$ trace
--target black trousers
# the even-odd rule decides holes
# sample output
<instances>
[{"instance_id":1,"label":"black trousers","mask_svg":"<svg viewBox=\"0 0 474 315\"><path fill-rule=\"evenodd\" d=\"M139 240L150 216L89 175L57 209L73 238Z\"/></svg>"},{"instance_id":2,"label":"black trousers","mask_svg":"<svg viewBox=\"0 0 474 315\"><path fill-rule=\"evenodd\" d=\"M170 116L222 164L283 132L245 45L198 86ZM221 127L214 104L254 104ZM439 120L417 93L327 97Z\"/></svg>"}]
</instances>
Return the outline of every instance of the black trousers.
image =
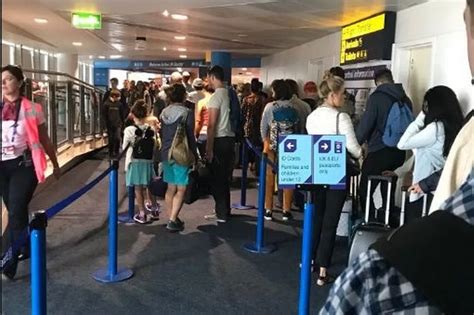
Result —
<instances>
[{"instance_id":1,"label":"black trousers","mask_svg":"<svg viewBox=\"0 0 474 315\"><path fill-rule=\"evenodd\" d=\"M230 202L230 183L233 171L234 155L234 145L235 141L233 137L223 137L214 139L214 157L210 166L212 179L211 192L215 201L215 209L217 216L222 219L227 219L230 214L231 209Z\"/></svg>"},{"instance_id":2,"label":"black trousers","mask_svg":"<svg viewBox=\"0 0 474 315\"><path fill-rule=\"evenodd\" d=\"M108 142L109 156L118 156L119 152L120 152L121 140L121 127L116 127L108 126L107 128L108 138Z\"/></svg>"},{"instance_id":3,"label":"black trousers","mask_svg":"<svg viewBox=\"0 0 474 315\"><path fill-rule=\"evenodd\" d=\"M324 188L318 188L313 194L315 209L313 239L313 258L317 266L328 268L330 265L334 247L336 236L337 227L347 194L347 190L331 190Z\"/></svg>"},{"instance_id":4,"label":"black trousers","mask_svg":"<svg viewBox=\"0 0 474 315\"><path fill-rule=\"evenodd\" d=\"M9 220L5 236L2 241L3 245L2 254L6 251L11 244L16 241L23 230L27 227L29 222L28 205L32 198L38 182L33 166L24 166L22 162L23 158L6 161L0 161L0 194L7 208Z\"/></svg>"},{"instance_id":5,"label":"black trousers","mask_svg":"<svg viewBox=\"0 0 474 315\"><path fill-rule=\"evenodd\" d=\"M362 166L361 173L361 178L359 191L360 201L362 211L365 211L367 193L368 176L373 175L381 175L383 171L393 171L402 165L405 160L405 151L398 150L397 148L388 148L388 147L372 153L369 153ZM387 189L385 184L383 184L381 189L385 205L386 193ZM370 196L372 195L377 185L374 183L371 188ZM394 196L395 186L397 185L392 185L392 196ZM371 198L370 209L373 209L373 202Z\"/></svg>"}]
</instances>

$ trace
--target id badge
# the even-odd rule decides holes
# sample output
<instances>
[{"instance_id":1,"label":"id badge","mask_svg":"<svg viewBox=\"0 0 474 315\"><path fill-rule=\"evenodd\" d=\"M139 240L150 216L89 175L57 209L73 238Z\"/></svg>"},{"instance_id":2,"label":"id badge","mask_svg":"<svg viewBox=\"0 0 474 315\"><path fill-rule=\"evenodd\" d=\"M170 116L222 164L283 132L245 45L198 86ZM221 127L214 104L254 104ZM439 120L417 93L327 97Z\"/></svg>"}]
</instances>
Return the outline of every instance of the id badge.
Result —
<instances>
[{"instance_id":1,"label":"id badge","mask_svg":"<svg viewBox=\"0 0 474 315\"><path fill-rule=\"evenodd\" d=\"M14 155L15 149L14 151L14 146L8 146L6 147L2 147L2 155Z\"/></svg>"}]
</instances>

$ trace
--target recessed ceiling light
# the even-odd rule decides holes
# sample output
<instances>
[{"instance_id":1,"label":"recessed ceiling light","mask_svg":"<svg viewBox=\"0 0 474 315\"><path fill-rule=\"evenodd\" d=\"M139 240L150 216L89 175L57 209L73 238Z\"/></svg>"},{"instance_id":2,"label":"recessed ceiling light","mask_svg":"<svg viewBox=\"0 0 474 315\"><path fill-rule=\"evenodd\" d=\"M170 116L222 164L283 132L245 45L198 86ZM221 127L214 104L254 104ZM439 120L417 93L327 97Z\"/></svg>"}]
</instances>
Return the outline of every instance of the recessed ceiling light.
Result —
<instances>
[{"instance_id":1,"label":"recessed ceiling light","mask_svg":"<svg viewBox=\"0 0 474 315\"><path fill-rule=\"evenodd\" d=\"M82 42L73 42L72 44L75 46L82 46Z\"/></svg>"},{"instance_id":2,"label":"recessed ceiling light","mask_svg":"<svg viewBox=\"0 0 474 315\"><path fill-rule=\"evenodd\" d=\"M246 75L252 75L252 72L246 72Z\"/></svg>"},{"instance_id":3,"label":"recessed ceiling light","mask_svg":"<svg viewBox=\"0 0 474 315\"><path fill-rule=\"evenodd\" d=\"M99 59L105 59L105 56L98 56Z\"/></svg>"},{"instance_id":4,"label":"recessed ceiling light","mask_svg":"<svg viewBox=\"0 0 474 315\"><path fill-rule=\"evenodd\" d=\"M93 59L93 55L89 55L89 59Z\"/></svg>"},{"instance_id":5,"label":"recessed ceiling light","mask_svg":"<svg viewBox=\"0 0 474 315\"><path fill-rule=\"evenodd\" d=\"M236 36L241 37L248 37L248 35L246 34L239 34Z\"/></svg>"},{"instance_id":6,"label":"recessed ceiling light","mask_svg":"<svg viewBox=\"0 0 474 315\"><path fill-rule=\"evenodd\" d=\"M183 59L187 58L187 55L179 55L179 57Z\"/></svg>"},{"instance_id":7,"label":"recessed ceiling light","mask_svg":"<svg viewBox=\"0 0 474 315\"><path fill-rule=\"evenodd\" d=\"M167 51L167 48L165 47L163 47L163 51Z\"/></svg>"},{"instance_id":8,"label":"recessed ceiling light","mask_svg":"<svg viewBox=\"0 0 474 315\"><path fill-rule=\"evenodd\" d=\"M179 40L185 40L186 38L186 36L174 36L174 39Z\"/></svg>"},{"instance_id":9,"label":"recessed ceiling light","mask_svg":"<svg viewBox=\"0 0 474 315\"><path fill-rule=\"evenodd\" d=\"M178 51L182 52L186 52L188 50L185 48L178 48Z\"/></svg>"},{"instance_id":10,"label":"recessed ceiling light","mask_svg":"<svg viewBox=\"0 0 474 315\"><path fill-rule=\"evenodd\" d=\"M177 71L182 72L183 70L183 69L179 67L178 66Z\"/></svg>"},{"instance_id":11,"label":"recessed ceiling light","mask_svg":"<svg viewBox=\"0 0 474 315\"><path fill-rule=\"evenodd\" d=\"M110 55L110 59L117 59L122 58L122 55Z\"/></svg>"},{"instance_id":12,"label":"recessed ceiling light","mask_svg":"<svg viewBox=\"0 0 474 315\"><path fill-rule=\"evenodd\" d=\"M170 15L168 11L169 10L164 10L162 13L163 16L168 17Z\"/></svg>"},{"instance_id":13,"label":"recessed ceiling light","mask_svg":"<svg viewBox=\"0 0 474 315\"><path fill-rule=\"evenodd\" d=\"M232 39L232 42L239 42L239 40L237 39Z\"/></svg>"},{"instance_id":14,"label":"recessed ceiling light","mask_svg":"<svg viewBox=\"0 0 474 315\"><path fill-rule=\"evenodd\" d=\"M179 14L171 14L171 18L177 20L187 20L188 18L188 16Z\"/></svg>"},{"instance_id":15,"label":"recessed ceiling light","mask_svg":"<svg viewBox=\"0 0 474 315\"><path fill-rule=\"evenodd\" d=\"M34 18L34 21L39 24L44 24L48 23L48 20L43 18Z\"/></svg>"},{"instance_id":16,"label":"recessed ceiling light","mask_svg":"<svg viewBox=\"0 0 474 315\"><path fill-rule=\"evenodd\" d=\"M249 68L243 68L240 70L245 71L249 70L247 69Z\"/></svg>"}]
</instances>

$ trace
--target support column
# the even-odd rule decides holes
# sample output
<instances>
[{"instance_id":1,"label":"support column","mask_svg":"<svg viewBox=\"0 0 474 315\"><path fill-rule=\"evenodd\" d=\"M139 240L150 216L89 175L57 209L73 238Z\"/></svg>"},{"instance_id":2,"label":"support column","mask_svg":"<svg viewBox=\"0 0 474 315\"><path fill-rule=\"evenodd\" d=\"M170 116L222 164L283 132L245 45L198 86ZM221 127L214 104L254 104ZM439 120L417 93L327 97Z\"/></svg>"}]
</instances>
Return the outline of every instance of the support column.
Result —
<instances>
[{"instance_id":1,"label":"support column","mask_svg":"<svg viewBox=\"0 0 474 315\"><path fill-rule=\"evenodd\" d=\"M232 67L232 60L231 53L227 52L212 51L211 56L211 62L212 66L217 65L221 66L224 70L224 81L226 81L228 85L231 85Z\"/></svg>"}]
</instances>

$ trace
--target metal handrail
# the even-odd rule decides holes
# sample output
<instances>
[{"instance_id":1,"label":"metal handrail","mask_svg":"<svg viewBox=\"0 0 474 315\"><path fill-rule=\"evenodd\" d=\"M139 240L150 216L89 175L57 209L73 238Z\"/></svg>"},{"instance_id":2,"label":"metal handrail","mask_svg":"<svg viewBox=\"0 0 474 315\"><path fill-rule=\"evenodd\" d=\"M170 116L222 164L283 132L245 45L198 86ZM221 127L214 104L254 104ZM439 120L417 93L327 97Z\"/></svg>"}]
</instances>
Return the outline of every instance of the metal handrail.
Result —
<instances>
[{"instance_id":1,"label":"metal handrail","mask_svg":"<svg viewBox=\"0 0 474 315\"><path fill-rule=\"evenodd\" d=\"M76 82L88 87L89 88L95 91L100 92L104 92L104 91L86 82L76 78L73 76L66 73L59 72L55 71L39 70L35 69L22 69L23 72L25 72L37 74L41 74L55 76L64 76Z\"/></svg>"}]
</instances>

